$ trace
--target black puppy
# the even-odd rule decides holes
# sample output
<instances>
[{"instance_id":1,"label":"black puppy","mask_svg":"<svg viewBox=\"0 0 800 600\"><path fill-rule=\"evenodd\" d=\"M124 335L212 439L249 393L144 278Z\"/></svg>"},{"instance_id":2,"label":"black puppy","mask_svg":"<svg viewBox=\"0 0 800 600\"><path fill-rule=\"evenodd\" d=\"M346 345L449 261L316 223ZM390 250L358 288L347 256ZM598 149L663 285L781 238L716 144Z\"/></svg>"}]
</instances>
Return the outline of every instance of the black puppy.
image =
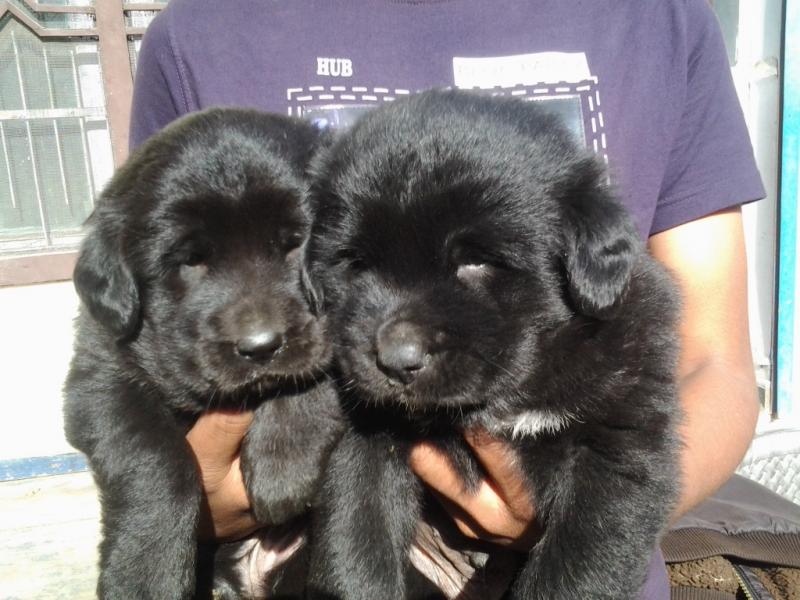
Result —
<instances>
[{"instance_id":1,"label":"black puppy","mask_svg":"<svg viewBox=\"0 0 800 600\"><path fill-rule=\"evenodd\" d=\"M96 205L73 277L83 305L77 324L75 353L64 391L67 440L87 455L100 492L103 528L98 593L101 598L150 598L158 600L189 598L195 593L196 536L202 493L194 458L184 437L199 414L210 409L257 409L240 454L243 476L256 518L263 524L282 523L305 511L314 494L326 457L341 427L335 392L321 375L331 355L322 322L311 314L300 289L299 250L309 226L303 204L307 191L306 166L322 138L311 125L284 117L233 109L215 109L186 117L163 130L138 149L112 179Z\"/></svg>"},{"instance_id":2,"label":"black puppy","mask_svg":"<svg viewBox=\"0 0 800 600\"><path fill-rule=\"evenodd\" d=\"M461 429L478 425L509 441L544 531L512 585L509 598L550 600L635 599L676 495L676 294L669 279L647 254L622 206L611 196L602 166L574 144L556 120L534 104L476 96L463 92L426 92L371 112L321 156L311 196L314 218L305 260L307 281L336 341L349 427L333 454L326 474L312 560L311 596L348 599L407 598L408 552L423 489L406 464L412 442L427 437L445 448L472 490L481 472L461 441Z\"/></svg>"}]
</instances>

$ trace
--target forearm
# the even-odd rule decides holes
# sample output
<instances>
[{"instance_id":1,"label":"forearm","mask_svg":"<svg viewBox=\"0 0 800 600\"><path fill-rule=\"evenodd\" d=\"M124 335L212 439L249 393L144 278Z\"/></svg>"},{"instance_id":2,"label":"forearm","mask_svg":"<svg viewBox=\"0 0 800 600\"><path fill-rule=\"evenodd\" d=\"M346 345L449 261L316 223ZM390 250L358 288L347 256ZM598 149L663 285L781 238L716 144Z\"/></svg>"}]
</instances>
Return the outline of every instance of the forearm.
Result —
<instances>
[{"instance_id":1,"label":"forearm","mask_svg":"<svg viewBox=\"0 0 800 600\"><path fill-rule=\"evenodd\" d=\"M752 438L758 414L758 403L754 373L751 368L737 368L721 361L707 361L683 376L680 383L680 393L684 414L680 429L682 444L680 455L682 474L680 497L673 513L673 522L710 495L726 481L737 467L748 447Z\"/></svg>"},{"instance_id":2,"label":"forearm","mask_svg":"<svg viewBox=\"0 0 800 600\"><path fill-rule=\"evenodd\" d=\"M683 445L681 449L682 492L672 517L676 519L712 493L730 477L746 451L753 434L758 412L758 406L748 327L746 255L740 208L732 208L654 235L649 240L650 251L673 275L681 290L682 314L680 325L681 351L678 370L681 403L684 411L684 419L680 429Z\"/></svg>"}]
</instances>

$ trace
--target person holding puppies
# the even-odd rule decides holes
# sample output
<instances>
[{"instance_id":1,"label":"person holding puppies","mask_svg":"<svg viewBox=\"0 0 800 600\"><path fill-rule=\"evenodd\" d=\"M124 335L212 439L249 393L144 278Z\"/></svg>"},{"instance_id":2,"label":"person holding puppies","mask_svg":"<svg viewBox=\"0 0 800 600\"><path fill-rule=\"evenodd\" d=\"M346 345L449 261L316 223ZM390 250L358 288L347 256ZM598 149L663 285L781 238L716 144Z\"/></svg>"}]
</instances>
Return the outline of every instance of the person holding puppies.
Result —
<instances>
[{"instance_id":1,"label":"person holding puppies","mask_svg":"<svg viewBox=\"0 0 800 600\"><path fill-rule=\"evenodd\" d=\"M302 116L325 126L345 126L359 111L429 87L461 87L548 102L583 143L608 162L612 178L652 254L672 272L682 289L680 395L684 411L681 492L674 518L701 502L728 479L746 450L754 430L758 409L747 322L746 266L740 205L764 196L731 78L724 46L713 12L705 0L651 0L635 3L561 1L368 2L265 4L251 0L172 0L146 33L138 62L130 142L135 146L182 114L214 105L237 105ZM485 431L467 431L464 437L487 474L477 493L469 494L438 449L421 443L411 453L411 467L440 500L462 535L515 550L528 550L537 540L536 506L523 488L509 449ZM186 437L197 456L209 506L204 537L234 540L256 530L238 468L238 448L252 415L216 413L202 417ZM670 595L662 558L656 550L641 598L661 600Z\"/></svg>"}]
</instances>

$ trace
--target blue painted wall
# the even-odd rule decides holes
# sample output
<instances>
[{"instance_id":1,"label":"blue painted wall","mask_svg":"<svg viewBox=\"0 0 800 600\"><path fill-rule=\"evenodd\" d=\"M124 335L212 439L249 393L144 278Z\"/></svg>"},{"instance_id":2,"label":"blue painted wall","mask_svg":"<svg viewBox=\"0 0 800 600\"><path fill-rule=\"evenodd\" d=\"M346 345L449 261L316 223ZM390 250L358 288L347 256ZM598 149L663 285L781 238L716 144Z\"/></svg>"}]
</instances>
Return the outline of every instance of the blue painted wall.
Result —
<instances>
[{"instance_id":1,"label":"blue painted wall","mask_svg":"<svg viewBox=\"0 0 800 600\"><path fill-rule=\"evenodd\" d=\"M76 453L45 457L36 457L6 460L0 461L0 482L16 480L42 476L58 475L86 471L88 467L83 455Z\"/></svg>"}]
</instances>

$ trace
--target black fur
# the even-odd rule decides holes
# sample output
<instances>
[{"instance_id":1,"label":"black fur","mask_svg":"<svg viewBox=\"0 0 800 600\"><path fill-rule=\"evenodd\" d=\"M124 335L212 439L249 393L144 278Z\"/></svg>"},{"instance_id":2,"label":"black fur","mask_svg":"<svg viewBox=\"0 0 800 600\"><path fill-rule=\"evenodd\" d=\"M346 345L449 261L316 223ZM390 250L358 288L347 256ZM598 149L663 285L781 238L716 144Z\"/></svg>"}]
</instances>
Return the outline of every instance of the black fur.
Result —
<instances>
[{"instance_id":1,"label":"black fur","mask_svg":"<svg viewBox=\"0 0 800 600\"><path fill-rule=\"evenodd\" d=\"M98 593L101 598L181 599L195 595L196 535L202 492L194 459L184 437L189 427L205 410L255 408L255 418L242 446L242 471L255 516L262 524L282 523L304 512L315 491L325 459L341 427L336 394L321 374L331 356L322 321L311 314L301 290L298 261L308 225L303 203L307 192L306 168L322 137L310 125L284 117L234 109L213 109L175 122L143 145L112 178L93 213L73 278L83 305L78 320L75 353L66 384L65 414L67 439L87 455L101 494L103 532Z\"/></svg>"},{"instance_id":2,"label":"black fur","mask_svg":"<svg viewBox=\"0 0 800 600\"><path fill-rule=\"evenodd\" d=\"M555 119L534 104L454 92L428 92L381 107L365 117L320 157L311 196L314 219L305 257L305 280L337 343L336 355L350 427L332 455L324 483L311 566L311 597L396 600L410 596L408 552L423 490L407 464L409 446L424 437L446 446L472 489L481 471L460 442L462 428L479 425L508 440L514 449L544 533L531 551L508 596L513 599L572 600L637 598L652 553L676 497L676 320L678 300L673 284L646 252L623 208L613 197L598 161L575 146Z\"/></svg>"}]
</instances>

